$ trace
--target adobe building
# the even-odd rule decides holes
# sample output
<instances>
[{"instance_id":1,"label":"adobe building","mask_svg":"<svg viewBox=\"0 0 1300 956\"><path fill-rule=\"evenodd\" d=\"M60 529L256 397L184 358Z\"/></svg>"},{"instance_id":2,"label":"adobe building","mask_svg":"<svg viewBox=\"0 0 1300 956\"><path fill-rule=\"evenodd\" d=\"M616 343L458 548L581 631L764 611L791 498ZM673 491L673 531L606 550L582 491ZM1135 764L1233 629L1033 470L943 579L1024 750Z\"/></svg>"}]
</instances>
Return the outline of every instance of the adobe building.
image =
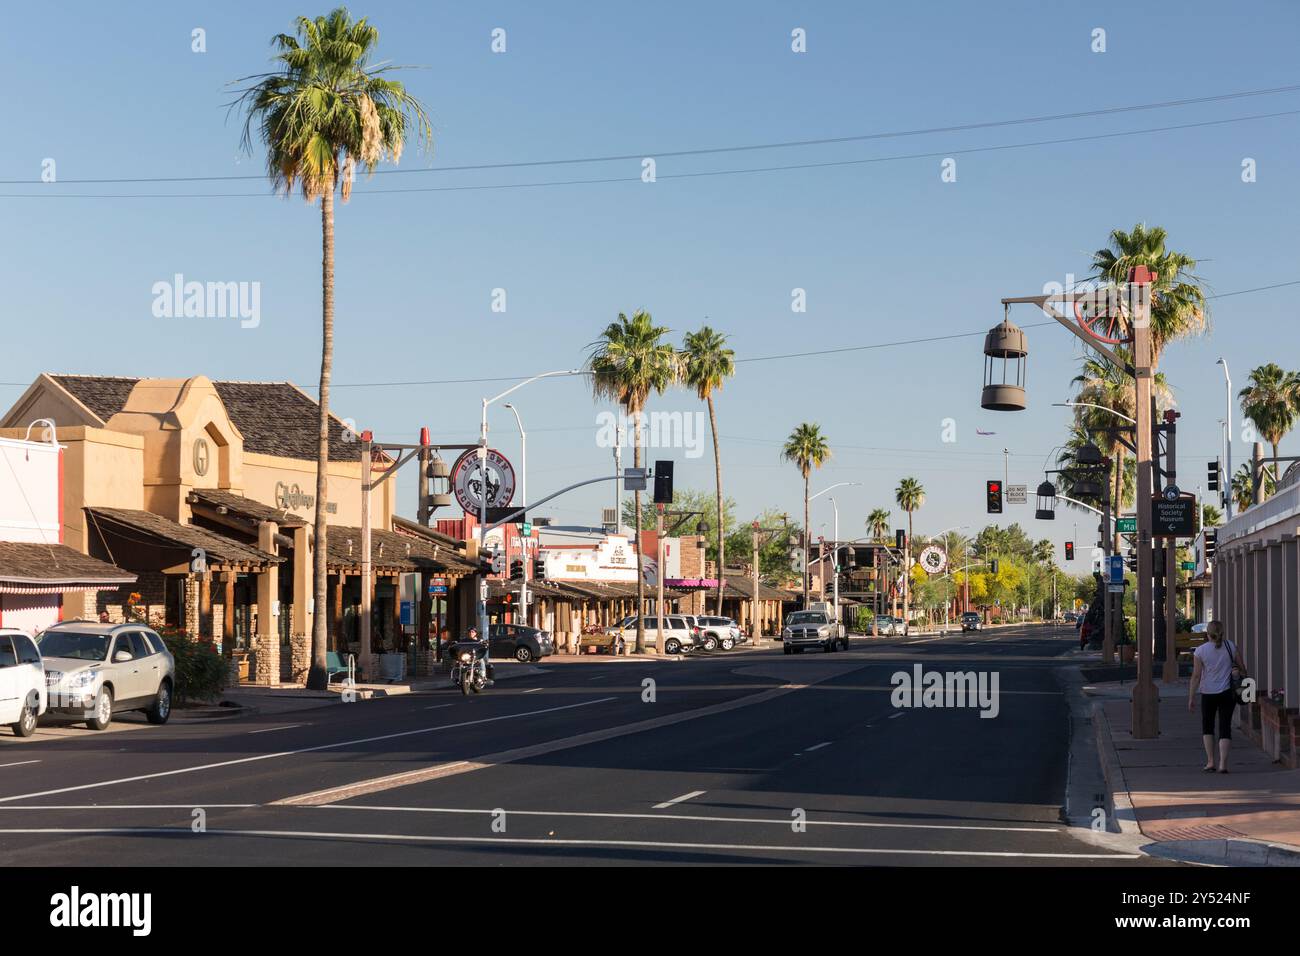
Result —
<instances>
[{"instance_id":1,"label":"adobe building","mask_svg":"<svg viewBox=\"0 0 1300 956\"><path fill-rule=\"evenodd\" d=\"M319 410L315 400L288 382L214 382L203 376L169 379L41 374L0 420L0 438L21 438L33 420L49 419L64 450L61 538L70 548L135 574L136 582L113 590L64 594L64 618L143 617L155 626L179 629L196 638L218 642L243 679L265 684L304 681L309 664L313 613L329 614L329 650L358 654L362 564L360 551L363 466L383 471L389 459L362 464L359 438L336 418L331 418L328 481L328 607L313 609L311 577ZM454 585L421 614L455 626L472 612L472 588L459 586L475 569L455 550L394 533L395 482L377 484L371 496L372 652L406 652L408 640L400 621L401 576L437 574Z\"/></svg>"}]
</instances>

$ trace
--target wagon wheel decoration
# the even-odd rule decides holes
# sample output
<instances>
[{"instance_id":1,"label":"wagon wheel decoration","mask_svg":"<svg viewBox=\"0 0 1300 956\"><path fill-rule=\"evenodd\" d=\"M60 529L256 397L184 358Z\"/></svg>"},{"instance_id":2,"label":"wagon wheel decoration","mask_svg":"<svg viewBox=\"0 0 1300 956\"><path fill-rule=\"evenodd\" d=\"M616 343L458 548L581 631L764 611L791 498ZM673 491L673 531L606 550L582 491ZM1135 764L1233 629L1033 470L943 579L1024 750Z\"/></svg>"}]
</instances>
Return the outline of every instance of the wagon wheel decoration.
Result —
<instances>
[{"instance_id":1,"label":"wagon wheel decoration","mask_svg":"<svg viewBox=\"0 0 1300 956\"><path fill-rule=\"evenodd\" d=\"M1073 304L1075 316L1080 328L1092 338L1104 344L1113 345L1125 344L1132 341L1133 335L1127 317L1120 306L1108 296L1100 296L1100 301L1090 296L1083 300L1075 300Z\"/></svg>"}]
</instances>

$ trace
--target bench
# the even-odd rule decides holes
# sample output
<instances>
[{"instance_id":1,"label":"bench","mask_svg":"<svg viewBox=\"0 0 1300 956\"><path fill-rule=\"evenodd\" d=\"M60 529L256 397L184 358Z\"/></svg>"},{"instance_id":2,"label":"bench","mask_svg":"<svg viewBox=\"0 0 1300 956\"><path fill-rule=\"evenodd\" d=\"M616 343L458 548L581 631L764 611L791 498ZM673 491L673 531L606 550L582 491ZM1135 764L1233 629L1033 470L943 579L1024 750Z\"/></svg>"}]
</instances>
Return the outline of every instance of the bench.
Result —
<instances>
[{"instance_id":1,"label":"bench","mask_svg":"<svg viewBox=\"0 0 1300 956\"><path fill-rule=\"evenodd\" d=\"M339 653L331 651L327 653L326 672L327 670L327 680L332 682L336 675L342 675L346 677L348 673L348 666Z\"/></svg>"}]
</instances>

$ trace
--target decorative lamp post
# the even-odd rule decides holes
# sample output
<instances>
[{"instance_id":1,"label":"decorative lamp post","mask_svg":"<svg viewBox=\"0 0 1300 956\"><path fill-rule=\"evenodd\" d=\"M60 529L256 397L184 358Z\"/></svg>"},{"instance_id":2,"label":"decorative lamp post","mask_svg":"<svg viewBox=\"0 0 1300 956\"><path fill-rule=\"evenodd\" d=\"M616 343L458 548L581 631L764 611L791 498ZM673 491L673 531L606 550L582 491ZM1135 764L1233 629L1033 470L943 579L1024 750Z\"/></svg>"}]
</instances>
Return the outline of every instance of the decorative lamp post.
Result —
<instances>
[{"instance_id":1,"label":"decorative lamp post","mask_svg":"<svg viewBox=\"0 0 1300 956\"><path fill-rule=\"evenodd\" d=\"M1027 352L1027 342L1024 332L1009 321L1009 315L1003 322L989 331L986 336L984 348L985 362L981 405L984 409L1000 411L1018 411L1026 409L1025 377Z\"/></svg>"}]
</instances>

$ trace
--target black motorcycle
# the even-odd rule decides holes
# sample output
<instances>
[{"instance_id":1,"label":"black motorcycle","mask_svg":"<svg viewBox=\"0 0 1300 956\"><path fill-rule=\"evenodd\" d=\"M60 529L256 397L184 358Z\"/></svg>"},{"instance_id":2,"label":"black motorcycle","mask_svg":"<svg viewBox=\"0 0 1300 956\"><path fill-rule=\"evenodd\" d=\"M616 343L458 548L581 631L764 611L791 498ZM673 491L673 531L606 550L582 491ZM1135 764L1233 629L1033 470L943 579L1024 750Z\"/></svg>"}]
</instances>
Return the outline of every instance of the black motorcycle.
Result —
<instances>
[{"instance_id":1,"label":"black motorcycle","mask_svg":"<svg viewBox=\"0 0 1300 956\"><path fill-rule=\"evenodd\" d=\"M451 662L450 674L452 686L458 686L467 697L471 692L478 693L493 683L492 676L493 668L488 659L488 643L484 641L467 641L456 641L450 646Z\"/></svg>"}]
</instances>

